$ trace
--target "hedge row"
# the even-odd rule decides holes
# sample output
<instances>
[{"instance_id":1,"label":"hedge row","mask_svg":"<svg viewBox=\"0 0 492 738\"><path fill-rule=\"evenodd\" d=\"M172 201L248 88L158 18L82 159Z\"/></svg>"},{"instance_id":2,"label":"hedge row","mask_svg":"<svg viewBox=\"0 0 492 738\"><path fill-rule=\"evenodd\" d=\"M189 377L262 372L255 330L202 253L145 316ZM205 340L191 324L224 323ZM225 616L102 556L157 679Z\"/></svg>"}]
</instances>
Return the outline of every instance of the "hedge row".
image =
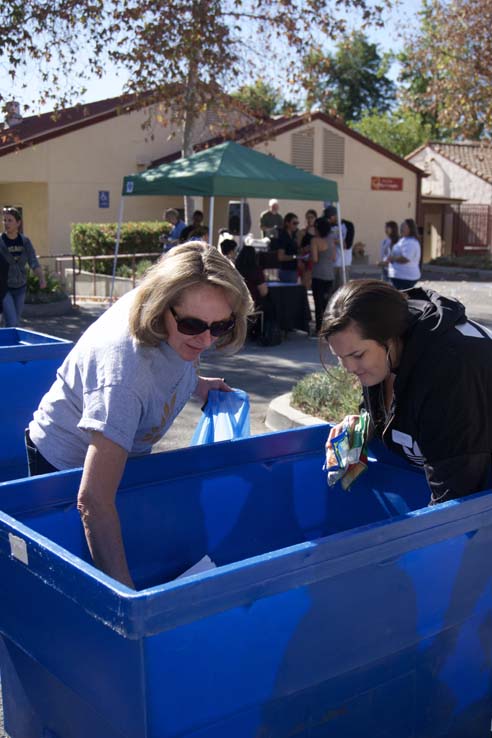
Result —
<instances>
[{"instance_id":1,"label":"hedge row","mask_svg":"<svg viewBox=\"0 0 492 738\"><path fill-rule=\"evenodd\" d=\"M89 256L110 255L114 254L117 229L117 223L111 223L97 224L91 223L72 224L71 237L71 247L74 254L81 256ZM148 222L122 223L121 230L119 252L123 254L146 253L158 253L162 252L162 246L159 242L159 236L172 230L172 225L164 221ZM110 274L112 270L112 263L109 259L96 261L96 272ZM131 260L119 259L117 265L131 264ZM87 270L92 270L92 262L85 266Z\"/></svg>"}]
</instances>

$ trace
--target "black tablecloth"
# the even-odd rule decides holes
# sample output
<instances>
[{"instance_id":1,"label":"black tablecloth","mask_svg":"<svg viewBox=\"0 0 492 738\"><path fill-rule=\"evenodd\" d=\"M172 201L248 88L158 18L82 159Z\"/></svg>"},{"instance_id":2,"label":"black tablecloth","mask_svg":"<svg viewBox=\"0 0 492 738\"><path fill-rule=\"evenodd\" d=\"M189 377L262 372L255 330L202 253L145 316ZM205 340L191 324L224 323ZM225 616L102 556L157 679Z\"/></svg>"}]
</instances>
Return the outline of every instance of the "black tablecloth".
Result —
<instances>
[{"instance_id":1,"label":"black tablecloth","mask_svg":"<svg viewBox=\"0 0 492 738\"><path fill-rule=\"evenodd\" d=\"M293 329L309 332L309 324L311 317L306 288L302 285L277 282L268 282L269 294L271 300L275 308L276 318L278 324L282 331L287 331Z\"/></svg>"}]
</instances>

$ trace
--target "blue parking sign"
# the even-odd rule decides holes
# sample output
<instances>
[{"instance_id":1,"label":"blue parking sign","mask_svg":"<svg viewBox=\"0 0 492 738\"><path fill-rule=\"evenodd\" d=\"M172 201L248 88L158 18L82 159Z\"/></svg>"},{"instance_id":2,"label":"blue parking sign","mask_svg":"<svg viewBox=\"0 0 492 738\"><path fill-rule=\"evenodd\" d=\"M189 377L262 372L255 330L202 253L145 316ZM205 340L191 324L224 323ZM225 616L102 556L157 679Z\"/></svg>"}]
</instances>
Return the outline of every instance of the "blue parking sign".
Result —
<instances>
[{"instance_id":1,"label":"blue parking sign","mask_svg":"<svg viewBox=\"0 0 492 738\"><path fill-rule=\"evenodd\" d=\"M108 191L99 191L98 196L99 204L99 208L109 208L110 204L110 192Z\"/></svg>"}]
</instances>

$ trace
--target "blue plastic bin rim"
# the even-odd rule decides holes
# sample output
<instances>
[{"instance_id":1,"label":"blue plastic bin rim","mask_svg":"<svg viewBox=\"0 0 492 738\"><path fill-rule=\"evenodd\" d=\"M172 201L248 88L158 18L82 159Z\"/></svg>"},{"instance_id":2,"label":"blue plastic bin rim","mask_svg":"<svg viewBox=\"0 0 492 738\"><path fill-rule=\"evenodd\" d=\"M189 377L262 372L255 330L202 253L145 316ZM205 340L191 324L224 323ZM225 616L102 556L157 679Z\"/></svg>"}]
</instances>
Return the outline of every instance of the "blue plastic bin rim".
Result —
<instances>
[{"instance_id":1,"label":"blue plastic bin rim","mask_svg":"<svg viewBox=\"0 0 492 738\"><path fill-rule=\"evenodd\" d=\"M0 513L0 554L11 557L9 534L20 537L25 542L32 574L43 579L45 584L63 592L65 596L75 601L90 615L127 638L136 639L152 635L233 607L249 605L260 597L272 595L342 574L359 567L392 559L414 549L440 542L452 536L465 534L492 523L492 495L488 492L407 513L393 520L386 520L274 551L140 591L133 591L5 513ZM20 561L14 561L15 566L27 566Z\"/></svg>"}]
</instances>

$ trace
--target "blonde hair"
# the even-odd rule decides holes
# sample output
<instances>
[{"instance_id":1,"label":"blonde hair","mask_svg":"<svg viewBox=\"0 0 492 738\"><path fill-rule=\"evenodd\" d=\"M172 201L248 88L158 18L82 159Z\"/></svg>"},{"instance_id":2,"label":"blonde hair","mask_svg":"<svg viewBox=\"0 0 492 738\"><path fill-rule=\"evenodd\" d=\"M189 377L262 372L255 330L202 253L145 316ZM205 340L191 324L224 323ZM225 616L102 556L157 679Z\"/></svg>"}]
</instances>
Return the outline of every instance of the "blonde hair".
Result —
<instances>
[{"instance_id":1,"label":"blonde hair","mask_svg":"<svg viewBox=\"0 0 492 738\"><path fill-rule=\"evenodd\" d=\"M248 289L242 278L230 261L215 248L203 242L192 241L175 247L165 254L146 274L138 288L129 316L130 333L141 343L150 346L156 346L167 339L163 317L165 310L178 304L185 290L200 285L208 285L224 290L236 320L234 329L229 333L218 338L216 346L221 349L227 348L231 353L240 349L246 337L248 315L255 309Z\"/></svg>"}]
</instances>

